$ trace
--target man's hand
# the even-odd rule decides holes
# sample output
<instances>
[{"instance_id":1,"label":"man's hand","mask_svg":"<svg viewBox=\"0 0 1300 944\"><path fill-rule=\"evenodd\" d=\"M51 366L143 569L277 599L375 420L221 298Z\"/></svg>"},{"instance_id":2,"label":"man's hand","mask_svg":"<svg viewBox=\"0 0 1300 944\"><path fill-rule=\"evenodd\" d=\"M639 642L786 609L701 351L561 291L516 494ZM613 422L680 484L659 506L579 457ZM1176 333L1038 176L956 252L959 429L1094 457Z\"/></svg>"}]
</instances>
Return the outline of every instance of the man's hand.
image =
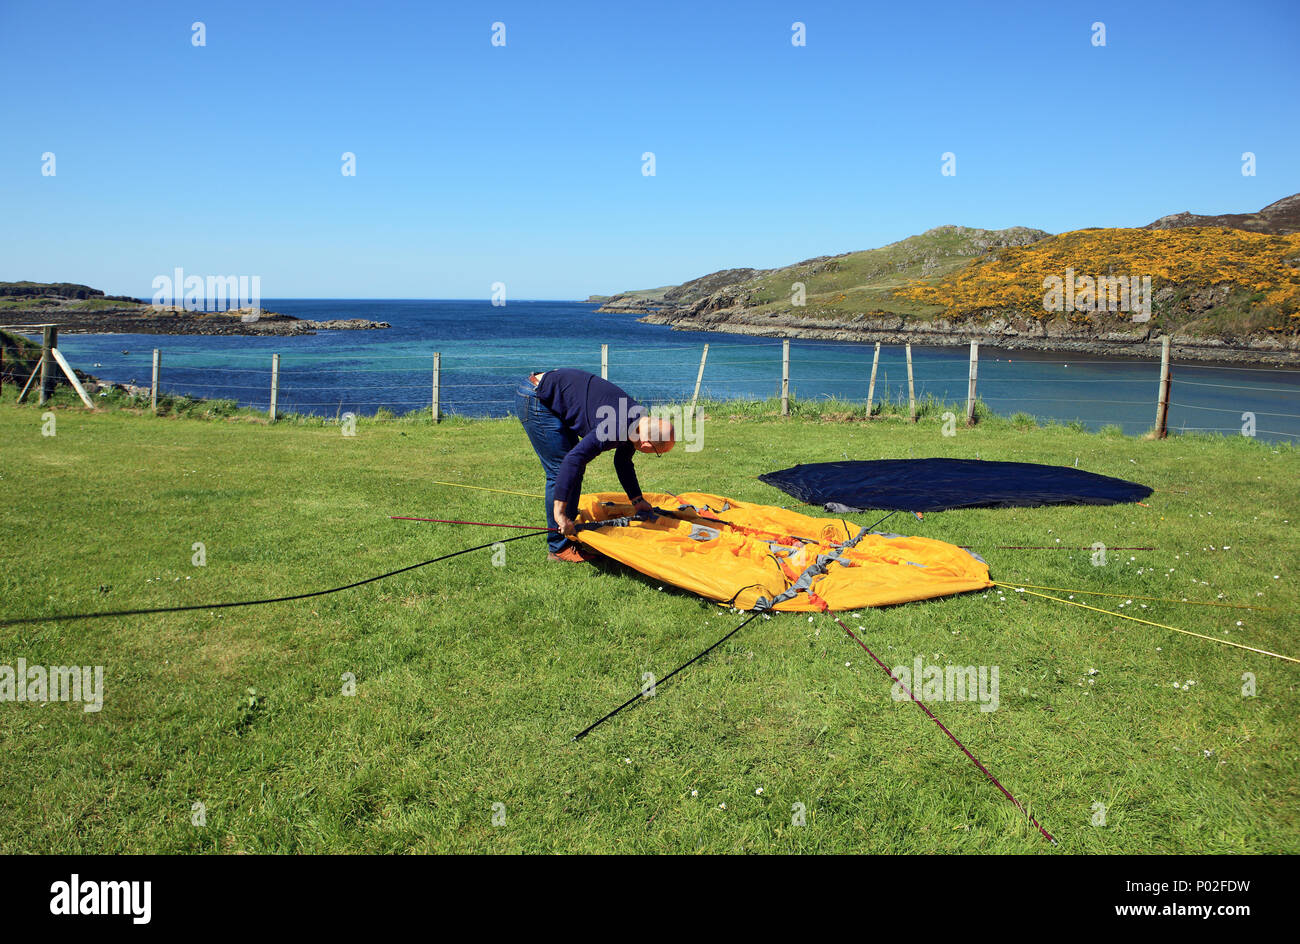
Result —
<instances>
[{"instance_id":1,"label":"man's hand","mask_svg":"<svg viewBox=\"0 0 1300 944\"><path fill-rule=\"evenodd\" d=\"M560 531L565 535L571 538L575 536L577 532L577 522L566 515L564 503L560 501L555 501L553 509L553 516Z\"/></svg>"},{"instance_id":2,"label":"man's hand","mask_svg":"<svg viewBox=\"0 0 1300 944\"><path fill-rule=\"evenodd\" d=\"M643 514L654 515L654 508L642 497L637 499L633 504L634 512Z\"/></svg>"}]
</instances>

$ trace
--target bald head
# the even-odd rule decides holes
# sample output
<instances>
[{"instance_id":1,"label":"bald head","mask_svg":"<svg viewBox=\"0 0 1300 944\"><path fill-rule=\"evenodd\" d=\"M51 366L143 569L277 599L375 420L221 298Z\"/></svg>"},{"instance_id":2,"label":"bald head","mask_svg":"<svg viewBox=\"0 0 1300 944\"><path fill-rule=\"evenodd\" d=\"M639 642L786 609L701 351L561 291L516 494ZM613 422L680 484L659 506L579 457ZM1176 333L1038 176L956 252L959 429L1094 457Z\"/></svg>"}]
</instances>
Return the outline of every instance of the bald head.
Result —
<instances>
[{"instance_id":1,"label":"bald head","mask_svg":"<svg viewBox=\"0 0 1300 944\"><path fill-rule=\"evenodd\" d=\"M632 442L639 452L661 454L670 450L674 444L676 437L676 432L670 420L648 416L641 416L632 430Z\"/></svg>"}]
</instances>

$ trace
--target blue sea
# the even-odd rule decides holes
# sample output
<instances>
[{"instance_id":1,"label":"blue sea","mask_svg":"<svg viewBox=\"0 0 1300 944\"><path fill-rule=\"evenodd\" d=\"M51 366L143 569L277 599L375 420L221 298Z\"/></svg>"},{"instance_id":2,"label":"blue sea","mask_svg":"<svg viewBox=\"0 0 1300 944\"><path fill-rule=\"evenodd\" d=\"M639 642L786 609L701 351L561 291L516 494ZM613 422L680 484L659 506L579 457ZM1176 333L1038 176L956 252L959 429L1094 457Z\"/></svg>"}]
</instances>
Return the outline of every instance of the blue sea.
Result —
<instances>
[{"instance_id":1,"label":"blue sea","mask_svg":"<svg viewBox=\"0 0 1300 944\"><path fill-rule=\"evenodd\" d=\"M704 343L711 345L700 393L703 398L769 398L780 393L781 341L715 333L685 332L639 323L633 315L597 314L593 304L557 301L514 301L501 308L478 300L267 300L262 308L308 319L362 318L391 323L389 330L327 331L300 337L105 335L63 335L58 345L75 367L110 381L149 384L153 348L161 350L163 390L176 394L229 399L264 409L269 405L271 354L281 354L279 409L332 416L347 412L371 414L382 407L399 413L430 406L433 353L441 352L441 407L444 412L476 416L507 415L519 376L560 365L600 372L601 343L609 345L608 377L643 402L683 401L691 396ZM1136 436L1154 425L1159 369L1157 360L1001 351L982 344L977 395L999 414L1029 413L1043 420L1080 421L1092 429L1113 424ZM1300 371L1175 363L1170 428L1241 435L1245 412L1253 414L1260 439L1294 441L1300 437ZM791 342L791 396L865 401L874 345L795 340ZM967 349L912 347L917 394L962 404L967 392ZM906 371L903 346L883 346L875 397L906 400Z\"/></svg>"}]
</instances>

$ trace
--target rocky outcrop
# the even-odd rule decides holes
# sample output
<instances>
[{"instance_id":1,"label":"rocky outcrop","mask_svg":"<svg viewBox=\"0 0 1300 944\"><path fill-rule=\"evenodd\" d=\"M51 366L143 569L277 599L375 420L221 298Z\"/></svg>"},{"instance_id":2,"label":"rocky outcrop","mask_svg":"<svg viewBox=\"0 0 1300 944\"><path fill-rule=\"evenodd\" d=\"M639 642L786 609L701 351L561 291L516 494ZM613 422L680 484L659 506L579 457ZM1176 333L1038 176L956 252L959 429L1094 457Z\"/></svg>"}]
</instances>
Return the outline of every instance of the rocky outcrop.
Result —
<instances>
[{"instance_id":1,"label":"rocky outcrop","mask_svg":"<svg viewBox=\"0 0 1300 944\"><path fill-rule=\"evenodd\" d=\"M194 311L178 306L154 305L124 296L106 296L102 291L75 283L0 282L0 300L6 303L0 310L9 324L55 324L62 333L89 333L102 334L135 333L177 335L266 335L289 336L314 334L316 330L364 330L390 327L389 323L360 319L308 320L257 308L243 308L212 312Z\"/></svg>"},{"instance_id":2,"label":"rocky outcrop","mask_svg":"<svg viewBox=\"0 0 1300 944\"><path fill-rule=\"evenodd\" d=\"M387 322L379 322L362 319L337 319L324 321L303 321L305 325L314 330L363 330L387 328L392 326Z\"/></svg>"},{"instance_id":3,"label":"rocky outcrop","mask_svg":"<svg viewBox=\"0 0 1300 944\"><path fill-rule=\"evenodd\" d=\"M291 336L310 335L319 330L365 330L391 327L389 323L358 319L313 321L273 312L246 310L235 310L224 312L192 312L174 308L154 308L145 304L124 308L86 309L69 306L43 306L38 308L6 309L6 319L12 323L26 322L56 324L61 333L191 335L260 335Z\"/></svg>"},{"instance_id":4,"label":"rocky outcrop","mask_svg":"<svg viewBox=\"0 0 1300 944\"><path fill-rule=\"evenodd\" d=\"M1144 229L1171 229L1185 227L1224 227L1269 234L1284 235L1300 232L1300 194L1293 194L1267 206L1256 213L1242 214L1201 215L1185 212L1168 215L1148 224Z\"/></svg>"}]
</instances>

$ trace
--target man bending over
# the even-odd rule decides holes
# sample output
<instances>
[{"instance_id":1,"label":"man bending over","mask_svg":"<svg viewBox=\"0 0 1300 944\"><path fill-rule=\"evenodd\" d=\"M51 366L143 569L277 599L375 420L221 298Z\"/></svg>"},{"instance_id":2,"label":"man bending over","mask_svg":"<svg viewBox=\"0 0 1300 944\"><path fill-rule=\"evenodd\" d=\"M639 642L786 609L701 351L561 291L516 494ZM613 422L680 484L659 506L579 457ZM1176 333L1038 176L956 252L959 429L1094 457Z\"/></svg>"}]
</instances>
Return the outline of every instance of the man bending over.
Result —
<instances>
[{"instance_id":1,"label":"man bending over","mask_svg":"<svg viewBox=\"0 0 1300 944\"><path fill-rule=\"evenodd\" d=\"M577 503L586 466L602 452L614 449L614 467L621 485L638 512L652 512L650 504L643 499L632 461L634 451L661 454L672 448L676 434L670 421L652 418L646 409L613 383L579 369L564 368L531 374L516 391L516 411L546 474L545 507L547 524L550 529L548 560L570 562L588 560L581 548L568 539L576 534Z\"/></svg>"}]
</instances>

